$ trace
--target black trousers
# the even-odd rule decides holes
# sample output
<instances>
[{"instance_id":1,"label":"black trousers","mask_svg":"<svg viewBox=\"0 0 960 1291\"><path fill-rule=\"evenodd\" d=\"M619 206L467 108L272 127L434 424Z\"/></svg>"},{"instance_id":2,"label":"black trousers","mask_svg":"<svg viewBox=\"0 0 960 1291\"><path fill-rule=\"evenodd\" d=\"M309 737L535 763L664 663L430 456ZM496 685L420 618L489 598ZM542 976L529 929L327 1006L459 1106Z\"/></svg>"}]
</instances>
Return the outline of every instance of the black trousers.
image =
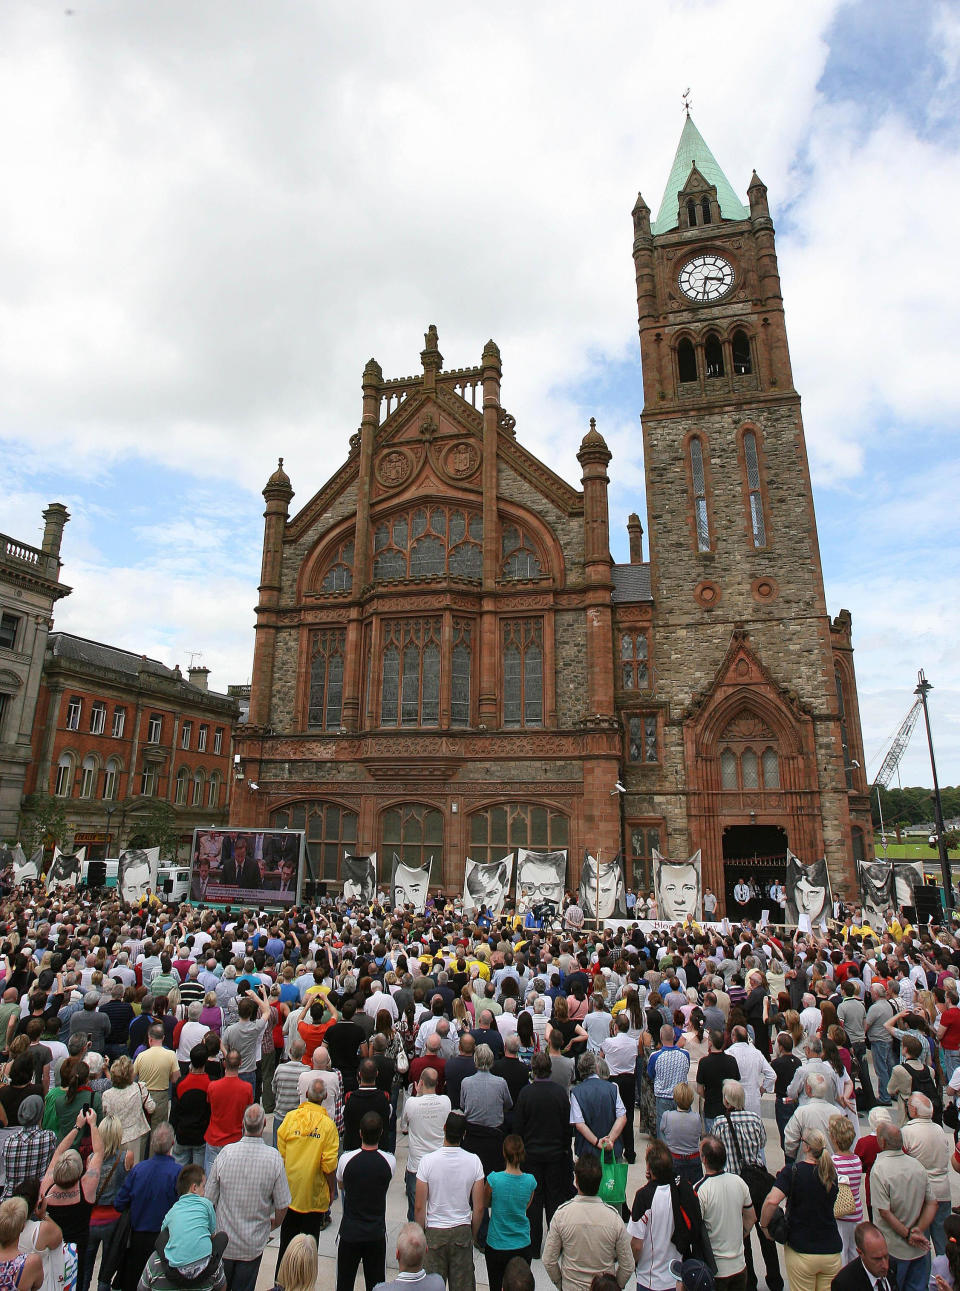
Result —
<instances>
[{"instance_id":1,"label":"black trousers","mask_svg":"<svg viewBox=\"0 0 960 1291\"><path fill-rule=\"evenodd\" d=\"M753 1230L757 1235L765 1268L766 1281L769 1291L783 1291L784 1280L780 1265L780 1261L777 1243L765 1236L758 1227ZM744 1245L748 1291L757 1291L758 1283L754 1265L751 1234L744 1237Z\"/></svg>"},{"instance_id":2,"label":"black trousers","mask_svg":"<svg viewBox=\"0 0 960 1291\"><path fill-rule=\"evenodd\" d=\"M386 1240L358 1242L346 1241L341 1238L338 1243L336 1291L353 1291L357 1271L362 1263L366 1291L371 1291L375 1285L385 1280Z\"/></svg>"},{"instance_id":3,"label":"black trousers","mask_svg":"<svg viewBox=\"0 0 960 1291\"><path fill-rule=\"evenodd\" d=\"M636 1160L634 1133L635 1105L636 1095L636 1076L634 1072L615 1075L611 1078L619 1090L626 1112L626 1124L621 1137L625 1158L629 1164Z\"/></svg>"},{"instance_id":4,"label":"black trousers","mask_svg":"<svg viewBox=\"0 0 960 1291\"><path fill-rule=\"evenodd\" d=\"M278 1256L278 1264L293 1237L303 1233L311 1235L318 1240L321 1230L322 1211L299 1212L289 1207L280 1228Z\"/></svg>"},{"instance_id":5,"label":"black trousers","mask_svg":"<svg viewBox=\"0 0 960 1291\"><path fill-rule=\"evenodd\" d=\"M534 1157L526 1155L525 1170L536 1178L537 1186L527 1212L530 1223L531 1238L530 1249L532 1258L538 1258L542 1248L544 1214L548 1227L557 1208L573 1197L575 1193L573 1182L572 1159L569 1152L549 1157Z\"/></svg>"},{"instance_id":6,"label":"black trousers","mask_svg":"<svg viewBox=\"0 0 960 1291\"><path fill-rule=\"evenodd\" d=\"M488 1277L489 1291L502 1291L502 1284L504 1272L511 1259L518 1257L522 1259L529 1265L533 1257L531 1247L503 1250L492 1248L487 1244L484 1255ZM338 1285L337 1291L341 1291Z\"/></svg>"},{"instance_id":7,"label":"black trousers","mask_svg":"<svg viewBox=\"0 0 960 1291\"><path fill-rule=\"evenodd\" d=\"M137 1291L137 1287L149 1256L154 1249L159 1233L132 1230L122 1267L121 1282L122 1291Z\"/></svg>"}]
</instances>

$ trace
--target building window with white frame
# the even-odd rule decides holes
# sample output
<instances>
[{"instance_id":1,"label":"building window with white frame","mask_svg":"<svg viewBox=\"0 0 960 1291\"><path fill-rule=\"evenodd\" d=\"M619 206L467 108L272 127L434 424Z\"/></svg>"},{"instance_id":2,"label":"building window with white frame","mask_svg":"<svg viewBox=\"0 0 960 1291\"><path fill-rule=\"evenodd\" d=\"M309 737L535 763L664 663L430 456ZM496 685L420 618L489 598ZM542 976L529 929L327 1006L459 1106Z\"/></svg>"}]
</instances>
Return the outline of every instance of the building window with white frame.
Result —
<instances>
[{"instance_id":1,"label":"building window with white frame","mask_svg":"<svg viewBox=\"0 0 960 1291\"><path fill-rule=\"evenodd\" d=\"M224 733L223 728L216 728L214 732L213 751L214 755L220 755L222 751L223 735Z\"/></svg>"},{"instance_id":2,"label":"building window with white frame","mask_svg":"<svg viewBox=\"0 0 960 1291\"><path fill-rule=\"evenodd\" d=\"M198 729L198 743L197 747L199 752L206 752L207 748L209 726L201 724Z\"/></svg>"},{"instance_id":3,"label":"building window with white frame","mask_svg":"<svg viewBox=\"0 0 960 1291\"><path fill-rule=\"evenodd\" d=\"M185 750L189 750L191 746L192 732L192 723L189 721L183 721L181 729L181 748Z\"/></svg>"},{"instance_id":4,"label":"building window with white frame","mask_svg":"<svg viewBox=\"0 0 960 1291\"><path fill-rule=\"evenodd\" d=\"M69 753L63 753L58 760L54 792L57 797L70 797L72 793L73 775L73 758Z\"/></svg>"},{"instance_id":5,"label":"building window with white frame","mask_svg":"<svg viewBox=\"0 0 960 1291\"><path fill-rule=\"evenodd\" d=\"M82 712L82 700L78 697L74 696L69 699L67 708L66 727L70 730L79 730Z\"/></svg>"},{"instance_id":6,"label":"building window with white frame","mask_svg":"<svg viewBox=\"0 0 960 1291\"><path fill-rule=\"evenodd\" d=\"M87 755L83 760L81 767L81 780L80 797L85 798L92 798L95 792L97 775L97 763L94 755Z\"/></svg>"},{"instance_id":7,"label":"building window with white frame","mask_svg":"<svg viewBox=\"0 0 960 1291\"><path fill-rule=\"evenodd\" d=\"M156 772L154 768L150 766L145 766L141 774L141 795L147 797L151 797L155 795L156 789Z\"/></svg>"},{"instance_id":8,"label":"building window with white frame","mask_svg":"<svg viewBox=\"0 0 960 1291\"><path fill-rule=\"evenodd\" d=\"M103 799L109 801L116 799L120 770L120 763L115 759L109 759L104 770Z\"/></svg>"},{"instance_id":9,"label":"building window with white frame","mask_svg":"<svg viewBox=\"0 0 960 1291\"><path fill-rule=\"evenodd\" d=\"M112 726L112 734L113 738L122 738L124 732L125 720L125 709L119 706L114 708Z\"/></svg>"},{"instance_id":10,"label":"building window with white frame","mask_svg":"<svg viewBox=\"0 0 960 1291\"><path fill-rule=\"evenodd\" d=\"M158 714L151 714L148 722L147 743L152 744L156 744L160 743L162 734L162 717Z\"/></svg>"},{"instance_id":11,"label":"building window with white frame","mask_svg":"<svg viewBox=\"0 0 960 1291\"><path fill-rule=\"evenodd\" d=\"M18 633L21 620L18 616L4 612L0 616L0 648L10 650L16 650Z\"/></svg>"},{"instance_id":12,"label":"building window with white frame","mask_svg":"<svg viewBox=\"0 0 960 1291\"><path fill-rule=\"evenodd\" d=\"M91 708L90 727L90 733L94 735L100 735L104 733L106 722L107 707L104 702L98 701L93 703Z\"/></svg>"}]
</instances>

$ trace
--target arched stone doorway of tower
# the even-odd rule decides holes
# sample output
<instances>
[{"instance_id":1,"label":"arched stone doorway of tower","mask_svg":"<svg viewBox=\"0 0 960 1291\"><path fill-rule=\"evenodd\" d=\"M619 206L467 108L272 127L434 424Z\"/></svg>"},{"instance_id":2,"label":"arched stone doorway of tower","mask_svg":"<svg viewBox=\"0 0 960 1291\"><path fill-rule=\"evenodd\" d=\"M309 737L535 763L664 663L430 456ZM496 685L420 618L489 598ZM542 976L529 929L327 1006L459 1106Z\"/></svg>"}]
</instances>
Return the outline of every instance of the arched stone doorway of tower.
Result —
<instances>
[{"instance_id":1,"label":"arched stone doorway of tower","mask_svg":"<svg viewBox=\"0 0 960 1291\"><path fill-rule=\"evenodd\" d=\"M780 921L781 908L770 899L769 890L774 881L784 882L786 875L787 834L781 827L774 825L729 825L723 831L724 894L726 914L732 921L741 918L758 919L765 908L769 910L769 921L776 924ZM751 891L745 904L734 892L738 885L746 885Z\"/></svg>"}]
</instances>

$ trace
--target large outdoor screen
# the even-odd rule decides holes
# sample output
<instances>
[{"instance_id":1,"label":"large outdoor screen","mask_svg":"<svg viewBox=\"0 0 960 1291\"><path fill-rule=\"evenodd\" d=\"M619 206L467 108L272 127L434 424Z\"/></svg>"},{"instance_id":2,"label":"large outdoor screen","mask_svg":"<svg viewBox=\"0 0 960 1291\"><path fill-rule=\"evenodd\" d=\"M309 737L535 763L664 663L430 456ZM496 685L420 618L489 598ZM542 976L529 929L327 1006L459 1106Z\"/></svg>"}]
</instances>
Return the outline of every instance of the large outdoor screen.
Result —
<instances>
[{"instance_id":1,"label":"large outdoor screen","mask_svg":"<svg viewBox=\"0 0 960 1291\"><path fill-rule=\"evenodd\" d=\"M249 831L225 829L199 829L194 832L191 860L190 901L203 904L245 906L258 908L292 906L298 902L303 866L305 832L296 830Z\"/></svg>"}]
</instances>

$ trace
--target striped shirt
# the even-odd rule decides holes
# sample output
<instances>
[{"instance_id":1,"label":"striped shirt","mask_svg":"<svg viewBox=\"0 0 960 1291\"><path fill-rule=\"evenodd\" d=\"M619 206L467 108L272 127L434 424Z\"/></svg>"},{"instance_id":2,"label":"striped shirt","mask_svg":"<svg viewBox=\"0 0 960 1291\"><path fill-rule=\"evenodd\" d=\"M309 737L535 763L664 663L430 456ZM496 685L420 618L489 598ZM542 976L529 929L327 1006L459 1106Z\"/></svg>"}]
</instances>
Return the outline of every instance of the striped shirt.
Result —
<instances>
[{"instance_id":1,"label":"striped shirt","mask_svg":"<svg viewBox=\"0 0 960 1291\"><path fill-rule=\"evenodd\" d=\"M648 1073L653 1079L655 1097L666 1098L671 1097L676 1084L686 1081L689 1071L691 1061L689 1052L676 1046L669 1046L656 1051L649 1060Z\"/></svg>"},{"instance_id":2,"label":"striped shirt","mask_svg":"<svg viewBox=\"0 0 960 1291\"><path fill-rule=\"evenodd\" d=\"M727 1155L728 1169L735 1173L740 1173L740 1166L744 1164L756 1164L762 1162L767 1135L762 1119L757 1113L745 1110L734 1111L718 1116L714 1122L713 1133L724 1145ZM728 1114L732 1121L736 1136L736 1141L727 1118Z\"/></svg>"},{"instance_id":3,"label":"striped shirt","mask_svg":"<svg viewBox=\"0 0 960 1291\"><path fill-rule=\"evenodd\" d=\"M851 1153L847 1154L834 1153L833 1160L839 1181L847 1183L850 1187L856 1201L856 1209L839 1222L854 1224L860 1223L864 1218L861 1183L863 1175L863 1167L859 1157Z\"/></svg>"},{"instance_id":4,"label":"striped shirt","mask_svg":"<svg viewBox=\"0 0 960 1291\"><path fill-rule=\"evenodd\" d=\"M275 1069L272 1082L275 1101L274 1119L277 1126L287 1113L299 1105L301 1100L299 1095L298 1084L300 1077L313 1069L301 1062L289 1061L278 1064Z\"/></svg>"}]
</instances>

